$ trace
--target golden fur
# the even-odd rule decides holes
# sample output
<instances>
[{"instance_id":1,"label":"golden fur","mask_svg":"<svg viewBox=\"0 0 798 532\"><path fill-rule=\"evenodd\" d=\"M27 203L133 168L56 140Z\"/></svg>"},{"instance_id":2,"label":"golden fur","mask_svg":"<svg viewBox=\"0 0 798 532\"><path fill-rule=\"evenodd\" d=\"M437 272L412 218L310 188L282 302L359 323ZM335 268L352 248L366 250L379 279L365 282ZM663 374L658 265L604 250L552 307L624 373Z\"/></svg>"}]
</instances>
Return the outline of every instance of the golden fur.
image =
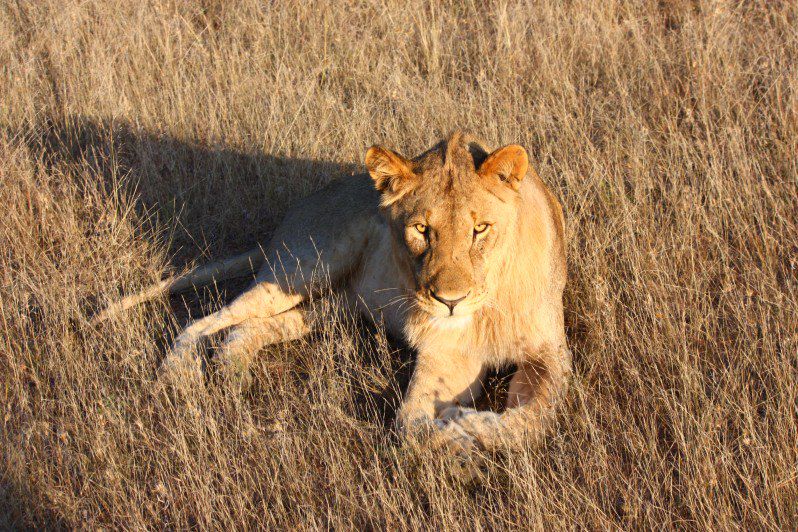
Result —
<instances>
[{"instance_id":1,"label":"golden fur","mask_svg":"<svg viewBox=\"0 0 798 532\"><path fill-rule=\"evenodd\" d=\"M252 287L223 309L191 324L181 333L165 363L169 372L199 371L195 347L200 338L234 325L218 358L225 366L245 375L252 356L262 345L299 337L310 330L313 320L304 302L312 292L322 290L329 280L361 312L382 323L394 334L403 335L418 352L415 370L397 418L397 426L404 435L426 434L458 449L491 449L503 442L512 442L525 433L541 435L557 399L564 389L571 366L564 333L562 295L566 277L562 209L529 164L525 149L515 144L490 152L469 136L458 132L411 160L377 145L365 155L369 173L335 182L292 208L265 251L265 262ZM476 411L468 406L482 393L482 378L489 367L516 365L504 413ZM191 275L193 284L236 270L221 264ZM179 279L161 282L160 290L187 281ZM235 263L238 267L256 258L251 254Z\"/></svg>"}]
</instances>

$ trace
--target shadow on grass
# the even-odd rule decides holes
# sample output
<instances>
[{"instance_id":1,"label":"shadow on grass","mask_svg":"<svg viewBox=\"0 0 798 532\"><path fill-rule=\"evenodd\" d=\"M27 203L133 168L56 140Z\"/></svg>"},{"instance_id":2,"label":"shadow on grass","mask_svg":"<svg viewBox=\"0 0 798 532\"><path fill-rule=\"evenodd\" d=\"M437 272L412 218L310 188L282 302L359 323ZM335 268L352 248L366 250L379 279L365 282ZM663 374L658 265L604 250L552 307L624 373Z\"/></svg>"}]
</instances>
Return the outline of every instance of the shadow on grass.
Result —
<instances>
[{"instance_id":1,"label":"shadow on grass","mask_svg":"<svg viewBox=\"0 0 798 532\"><path fill-rule=\"evenodd\" d=\"M219 258L266 241L292 200L305 195L338 176L355 174L358 165L329 161L270 155L257 150L243 150L230 147L216 141L179 138L158 132L146 131L122 120L102 121L77 117L63 119L48 118L20 132L9 132L22 136L32 153L39 155L50 170L64 165L90 169L103 183L109 192L120 184L127 197L134 197L137 213L153 228L167 226L172 233L168 235L170 256L175 267L182 267L188 261L208 253Z\"/></svg>"},{"instance_id":2,"label":"shadow on grass","mask_svg":"<svg viewBox=\"0 0 798 532\"><path fill-rule=\"evenodd\" d=\"M21 505L14 501L25 500L30 500L32 496L27 486L21 485L4 478L0 471L0 530L16 531L39 530L43 529L52 530L69 530L70 528L66 522L52 511L43 510L39 508L29 515L22 515L19 511Z\"/></svg>"}]
</instances>

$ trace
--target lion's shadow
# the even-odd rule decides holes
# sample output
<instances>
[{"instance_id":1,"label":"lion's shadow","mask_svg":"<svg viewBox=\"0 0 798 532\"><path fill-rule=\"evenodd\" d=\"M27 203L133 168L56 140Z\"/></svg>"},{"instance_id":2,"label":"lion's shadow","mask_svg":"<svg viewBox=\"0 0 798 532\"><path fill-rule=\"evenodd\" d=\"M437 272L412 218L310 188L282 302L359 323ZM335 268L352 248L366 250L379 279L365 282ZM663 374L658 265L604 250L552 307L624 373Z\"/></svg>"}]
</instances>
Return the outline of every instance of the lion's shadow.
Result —
<instances>
[{"instance_id":1,"label":"lion's shadow","mask_svg":"<svg viewBox=\"0 0 798 532\"><path fill-rule=\"evenodd\" d=\"M179 268L194 259L210 260L228 256L238 251L249 249L269 236L291 202L338 176L355 173L359 165L335 161L271 155L260 150L231 147L216 139L180 138L166 133L148 131L121 120L97 120L79 117L56 118L50 116L20 131L9 131L10 135L24 138L32 153L39 154L43 163L51 169L63 164L85 167L109 190L120 186L129 197L134 197L136 211L145 223L168 228L168 252L174 266Z\"/></svg>"}]
</instances>

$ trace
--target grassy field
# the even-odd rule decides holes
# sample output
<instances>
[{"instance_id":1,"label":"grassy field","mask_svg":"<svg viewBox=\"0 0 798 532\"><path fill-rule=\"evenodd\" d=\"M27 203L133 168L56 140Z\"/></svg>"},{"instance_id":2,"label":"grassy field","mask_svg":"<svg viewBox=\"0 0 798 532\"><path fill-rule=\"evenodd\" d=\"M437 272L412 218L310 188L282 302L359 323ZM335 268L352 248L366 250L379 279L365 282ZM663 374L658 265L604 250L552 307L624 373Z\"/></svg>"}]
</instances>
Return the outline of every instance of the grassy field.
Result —
<instances>
[{"instance_id":1,"label":"grassy field","mask_svg":"<svg viewBox=\"0 0 798 532\"><path fill-rule=\"evenodd\" d=\"M674 527L693 529L796 529L798 520L798 4L790 2L544 0L525 3L446 1L329 2L56 0L26 2L0 1L0 453L0 527L224 528L237 527L500 529L514 526L539 529ZM95 328L88 321L98 307L166 274L265 243L290 202L336 177L362 171L365 149L378 141L413 156L455 127L470 128L494 146L516 142L525 145L539 174L561 198L566 216L569 270L565 313L575 367L571 389L545 445L491 460L482 478L465 484L447 476L442 455L398 446L390 434L391 411L409 367L406 352L333 311L314 338L264 350L258 357L252 389L241 395L213 377L205 388L168 393L157 386L155 371L177 329L190 318L221 304L244 286L240 282L143 306Z\"/></svg>"}]
</instances>

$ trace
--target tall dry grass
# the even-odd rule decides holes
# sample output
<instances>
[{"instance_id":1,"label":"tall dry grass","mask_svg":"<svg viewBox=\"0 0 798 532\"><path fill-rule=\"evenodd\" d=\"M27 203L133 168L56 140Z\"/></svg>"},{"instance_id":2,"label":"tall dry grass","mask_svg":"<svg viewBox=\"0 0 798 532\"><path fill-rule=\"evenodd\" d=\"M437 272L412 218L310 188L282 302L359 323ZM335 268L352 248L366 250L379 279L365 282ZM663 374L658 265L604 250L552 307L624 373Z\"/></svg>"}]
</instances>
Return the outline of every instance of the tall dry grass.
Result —
<instances>
[{"instance_id":1,"label":"tall dry grass","mask_svg":"<svg viewBox=\"0 0 798 532\"><path fill-rule=\"evenodd\" d=\"M594 528L789 529L798 527L798 36L798 4L791 2L647 2L612 0L514 2L403 2L117 1L50 1L0 3L0 456L0 527L244 528L255 527ZM221 304L239 285L146 306L95 329L87 319L99 305L173 270L265 243L288 203L336 176L359 170L365 147L379 140L414 155L453 127L469 127L495 145L519 141L528 147L539 173L563 201L566 210L570 280L566 295L568 333L575 360L574 381L551 436L542 447L492 461L480 481L465 485L445 476L440 455L402 449L390 438L391 391L401 387L401 364L390 342L332 314L314 338L261 352L253 389L241 395L213 379L202 389L167 394L156 387L155 370L175 329L193 315Z\"/></svg>"}]
</instances>

